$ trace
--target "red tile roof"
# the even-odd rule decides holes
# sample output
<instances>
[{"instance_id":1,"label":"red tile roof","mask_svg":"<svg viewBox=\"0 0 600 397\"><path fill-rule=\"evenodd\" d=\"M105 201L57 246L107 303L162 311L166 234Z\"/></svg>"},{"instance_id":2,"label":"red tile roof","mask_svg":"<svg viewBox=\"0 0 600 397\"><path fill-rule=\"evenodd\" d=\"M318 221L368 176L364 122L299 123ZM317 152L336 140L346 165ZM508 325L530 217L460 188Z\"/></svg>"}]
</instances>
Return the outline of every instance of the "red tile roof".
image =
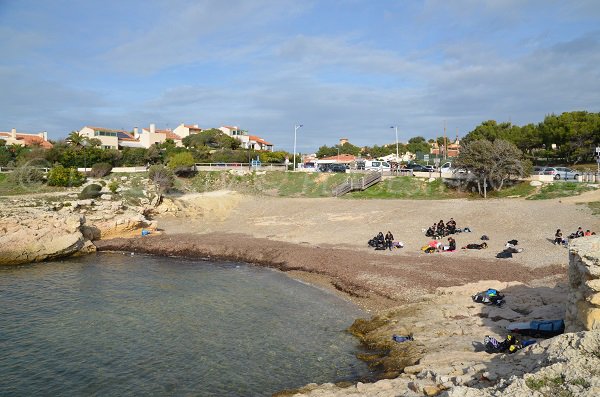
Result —
<instances>
[{"instance_id":1,"label":"red tile roof","mask_svg":"<svg viewBox=\"0 0 600 397\"><path fill-rule=\"evenodd\" d=\"M23 146L29 146L38 145L43 148L48 149L52 148L54 146L49 141L45 141L41 136L35 134L31 134L17 133L15 138L19 141L23 141ZM10 137L12 136L10 132L0 132L0 136Z\"/></svg>"},{"instance_id":2,"label":"red tile roof","mask_svg":"<svg viewBox=\"0 0 600 397\"><path fill-rule=\"evenodd\" d=\"M202 128L193 126L191 125L184 125L184 127L189 129L200 130L201 132Z\"/></svg>"},{"instance_id":3,"label":"red tile roof","mask_svg":"<svg viewBox=\"0 0 600 397\"><path fill-rule=\"evenodd\" d=\"M334 156L326 157L320 160L332 160L342 162L350 162L356 160L356 156L348 154L340 154L339 156L335 155Z\"/></svg>"},{"instance_id":4,"label":"red tile roof","mask_svg":"<svg viewBox=\"0 0 600 397\"><path fill-rule=\"evenodd\" d=\"M251 135L250 134L249 139L254 141L258 143L260 143L266 145L272 145L272 144L257 136Z\"/></svg>"},{"instance_id":5,"label":"red tile roof","mask_svg":"<svg viewBox=\"0 0 600 397\"><path fill-rule=\"evenodd\" d=\"M182 139L180 136L174 133L170 130L156 130L156 133L160 133L165 134L167 139L177 140L181 141Z\"/></svg>"}]
</instances>

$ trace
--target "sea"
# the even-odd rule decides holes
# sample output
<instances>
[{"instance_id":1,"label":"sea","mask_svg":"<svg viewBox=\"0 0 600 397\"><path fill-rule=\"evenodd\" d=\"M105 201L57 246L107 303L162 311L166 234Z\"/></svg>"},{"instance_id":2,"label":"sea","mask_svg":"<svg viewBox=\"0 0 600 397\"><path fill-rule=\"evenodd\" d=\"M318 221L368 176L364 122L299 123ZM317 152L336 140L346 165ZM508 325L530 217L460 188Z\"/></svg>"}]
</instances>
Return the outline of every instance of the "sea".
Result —
<instances>
[{"instance_id":1,"label":"sea","mask_svg":"<svg viewBox=\"0 0 600 397\"><path fill-rule=\"evenodd\" d=\"M309 383L355 381L371 377L368 367L355 356L362 351L357 340L346 331L355 318L368 316L354 305L329 292L292 279L277 271L241 263L224 263L119 253L100 253L66 260L0 268L0 396L140 396L268 396L278 391L300 387Z\"/></svg>"}]
</instances>

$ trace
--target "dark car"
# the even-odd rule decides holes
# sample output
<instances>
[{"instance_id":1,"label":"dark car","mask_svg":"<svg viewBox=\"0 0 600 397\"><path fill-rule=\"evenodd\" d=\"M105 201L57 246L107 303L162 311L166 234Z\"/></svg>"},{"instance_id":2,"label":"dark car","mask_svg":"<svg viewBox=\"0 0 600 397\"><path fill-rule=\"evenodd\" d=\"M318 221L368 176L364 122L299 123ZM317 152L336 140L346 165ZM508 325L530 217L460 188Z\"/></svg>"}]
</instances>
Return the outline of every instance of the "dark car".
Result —
<instances>
[{"instance_id":1,"label":"dark car","mask_svg":"<svg viewBox=\"0 0 600 397\"><path fill-rule=\"evenodd\" d=\"M415 172L428 172L432 171L428 167L415 163L410 163L412 164L408 164L403 168L412 170Z\"/></svg>"},{"instance_id":2,"label":"dark car","mask_svg":"<svg viewBox=\"0 0 600 397\"><path fill-rule=\"evenodd\" d=\"M332 172L338 172L345 173L347 168L346 169L346 165L342 164L331 164L329 167L329 171Z\"/></svg>"}]
</instances>

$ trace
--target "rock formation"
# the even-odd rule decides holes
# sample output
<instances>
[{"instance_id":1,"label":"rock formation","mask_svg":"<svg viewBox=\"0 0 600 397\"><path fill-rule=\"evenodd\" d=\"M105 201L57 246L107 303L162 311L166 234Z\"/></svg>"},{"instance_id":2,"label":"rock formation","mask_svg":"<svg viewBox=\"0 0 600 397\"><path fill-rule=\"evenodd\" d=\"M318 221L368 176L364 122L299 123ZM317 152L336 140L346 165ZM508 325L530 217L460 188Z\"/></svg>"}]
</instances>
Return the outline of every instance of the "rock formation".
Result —
<instances>
[{"instance_id":1,"label":"rock formation","mask_svg":"<svg viewBox=\"0 0 600 397\"><path fill-rule=\"evenodd\" d=\"M600 329L600 237L596 236L591 236L576 239L571 242L569 274L569 285L568 306L566 316L566 332L572 332L586 330Z\"/></svg>"},{"instance_id":2,"label":"rock formation","mask_svg":"<svg viewBox=\"0 0 600 397\"><path fill-rule=\"evenodd\" d=\"M53 212L30 208L19 214L0 212L0 253L0 265L11 265L42 261L71 255L80 251L92 251L96 248L86 240L81 232L80 228L86 219L78 214L70 214L66 216Z\"/></svg>"}]
</instances>

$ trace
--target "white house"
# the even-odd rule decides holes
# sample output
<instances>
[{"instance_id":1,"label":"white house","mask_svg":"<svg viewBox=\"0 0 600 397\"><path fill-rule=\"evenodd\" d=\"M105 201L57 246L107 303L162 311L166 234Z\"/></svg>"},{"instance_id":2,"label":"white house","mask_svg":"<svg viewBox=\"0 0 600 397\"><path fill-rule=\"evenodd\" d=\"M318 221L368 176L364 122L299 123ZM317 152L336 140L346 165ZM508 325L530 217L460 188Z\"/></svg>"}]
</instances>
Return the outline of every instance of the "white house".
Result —
<instances>
[{"instance_id":1,"label":"white house","mask_svg":"<svg viewBox=\"0 0 600 397\"><path fill-rule=\"evenodd\" d=\"M101 140L101 147L104 149L118 149L119 143L119 139L128 138L133 138L131 134L126 131L122 130L111 129L100 127L96 127L84 126L79 132L79 134L89 139L95 138Z\"/></svg>"},{"instance_id":2,"label":"white house","mask_svg":"<svg viewBox=\"0 0 600 397\"><path fill-rule=\"evenodd\" d=\"M168 129L162 130L157 130L154 124L150 124L149 129L143 128L139 134L136 127L134 130L134 136L139 143L140 143L141 147L148 148L155 144L159 144L163 143L168 139L172 139L178 147L182 147L182 137L172 131Z\"/></svg>"},{"instance_id":3,"label":"white house","mask_svg":"<svg viewBox=\"0 0 600 397\"><path fill-rule=\"evenodd\" d=\"M247 131L243 130L236 126L224 126L217 128L227 135L234 138L238 139L241 143L241 147L245 149L262 150L269 151L273 151L273 145L260 137L253 135L249 135Z\"/></svg>"},{"instance_id":4,"label":"white house","mask_svg":"<svg viewBox=\"0 0 600 397\"><path fill-rule=\"evenodd\" d=\"M190 125L186 125L182 122L180 125L175 128L172 132L181 138L184 138L190 135L199 133L203 130L197 125L199 124ZM162 130L165 131L167 130Z\"/></svg>"}]
</instances>

